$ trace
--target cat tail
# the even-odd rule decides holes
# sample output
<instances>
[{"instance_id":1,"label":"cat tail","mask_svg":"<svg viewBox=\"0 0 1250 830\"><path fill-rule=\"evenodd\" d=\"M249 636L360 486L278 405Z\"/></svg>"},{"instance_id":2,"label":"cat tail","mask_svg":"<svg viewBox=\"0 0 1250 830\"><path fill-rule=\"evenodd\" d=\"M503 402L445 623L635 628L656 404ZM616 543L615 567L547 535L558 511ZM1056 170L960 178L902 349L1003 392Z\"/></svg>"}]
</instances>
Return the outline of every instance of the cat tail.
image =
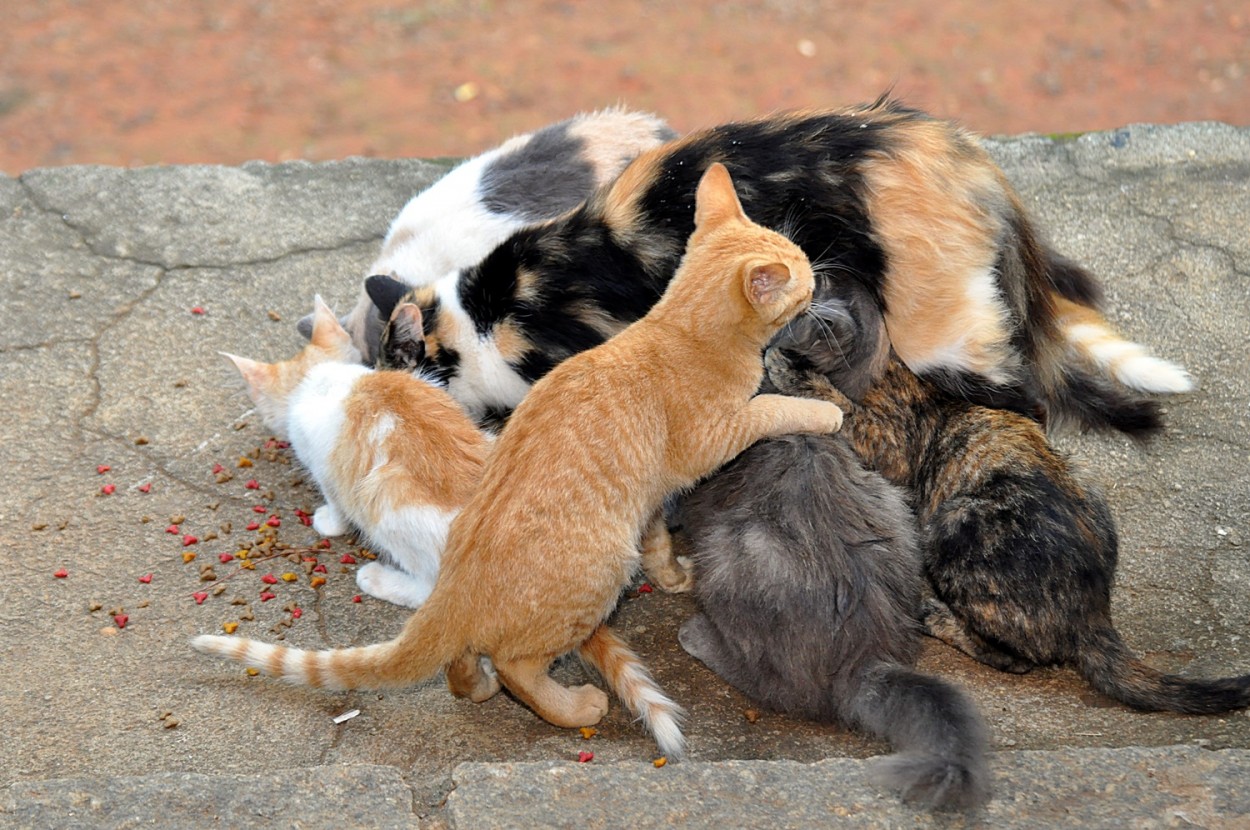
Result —
<instances>
[{"instance_id":1,"label":"cat tail","mask_svg":"<svg viewBox=\"0 0 1250 830\"><path fill-rule=\"evenodd\" d=\"M323 650L304 650L247 639L216 635L201 635L192 639L191 644L198 651L236 661L293 684L338 690L410 685L434 675L465 650L467 638L456 625L458 616L441 611L442 606L433 595L429 602L412 615L399 636L388 642L358 647Z\"/></svg>"},{"instance_id":2,"label":"cat tail","mask_svg":"<svg viewBox=\"0 0 1250 830\"><path fill-rule=\"evenodd\" d=\"M598 672L616 695L644 724L651 733L664 756L677 760L685 758L686 744L681 728L684 712L681 707L667 697L654 681L645 665L629 646L605 625L601 625L579 648L579 656Z\"/></svg>"},{"instance_id":3,"label":"cat tail","mask_svg":"<svg viewBox=\"0 0 1250 830\"><path fill-rule=\"evenodd\" d=\"M951 683L895 663L881 662L866 668L860 676L861 684L846 703L845 719L890 743L895 753L882 760L880 771L887 784L901 791L904 799L931 809L972 809L986 802L991 794L986 756L987 727L969 696Z\"/></svg>"},{"instance_id":4,"label":"cat tail","mask_svg":"<svg viewBox=\"0 0 1250 830\"><path fill-rule=\"evenodd\" d=\"M1079 647L1076 662L1079 671L1095 689L1132 707L1147 711L1169 711L1187 714L1217 714L1250 707L1250 675L1213 679L1203 679L1164 674L1144 664L1125 645L1117 632L1108 624L1093 631L1090 638Z\"/></svg>"}]
</instances>

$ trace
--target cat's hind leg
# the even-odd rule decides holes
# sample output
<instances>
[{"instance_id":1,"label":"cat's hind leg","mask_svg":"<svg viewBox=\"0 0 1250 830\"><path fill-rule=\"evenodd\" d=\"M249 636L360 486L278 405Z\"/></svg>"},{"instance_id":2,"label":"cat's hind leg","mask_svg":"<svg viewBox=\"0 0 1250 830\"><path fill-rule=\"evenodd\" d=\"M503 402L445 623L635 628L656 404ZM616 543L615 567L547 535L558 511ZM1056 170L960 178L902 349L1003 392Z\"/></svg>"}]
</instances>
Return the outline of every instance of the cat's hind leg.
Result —
<instances>
[{"instance_id":1,"label":"cat's hind leg","mask_svg":"<svg viewBox=\"0 0 1250 830\"><path fill-rule=\"evenodd\" d=\"M970 629L947 605L936 599L930 597L922 603L921 614L922 622L928 634L984 664L1001 671L1017 674L1027 673L1035 667L1033 663L1024 658L1009 653L990 644Z\"/></svg>"},{"instance_id":2,"label":"cat's hind leg","mask_svg":"<svg viewBox=\"0 0 1250 830\"><path fill-rule=\"evenodd\" d=\"M599 722L609 709L607 694L591 684L569 689L554 680L547 674L554 657L546 656L496 662L496 669L504 686L545 720L554 725L569 728L591 726Z\"/></svg>"},{"instance_id":3,"label":"cat's hind leg","mask_svg":"<svg viewBox=\"0 0 1250 830\"><path fill-rule=\"evenodd\" d=\"M731 677L737 675L737 665L726 657L726 645L721 634L706 615L699 613L686 620L679 629L678 636L679 644L686 652L722 677Z\"/></svg>"},{"instance_id":4,"label":"cat's hind leg","mask_svg":"<svg viewBox=\"0 0 1250 830\"><path fill-rule=\"evenodd\" d=\"M693 574L688 562L684 563L674 553L671 536L668 530L662 509L654 516L643 535L640 545L643 569L650 581L667 592L689 592L693 585Z\"/></svg>"},{"instance_id":5,"label":"cat's hind leg","mask_svg":"<svg viewBox=\"0 0 1250 830\"><path fill-rule=\"evenodd\" d=\"M446 678L449 689L454 696L466 698L476 703L481 703L491 698L500 690L501 686L498 676L488 658L470 652L461 656L446 668Z\"/></svg>"}]
</instances>

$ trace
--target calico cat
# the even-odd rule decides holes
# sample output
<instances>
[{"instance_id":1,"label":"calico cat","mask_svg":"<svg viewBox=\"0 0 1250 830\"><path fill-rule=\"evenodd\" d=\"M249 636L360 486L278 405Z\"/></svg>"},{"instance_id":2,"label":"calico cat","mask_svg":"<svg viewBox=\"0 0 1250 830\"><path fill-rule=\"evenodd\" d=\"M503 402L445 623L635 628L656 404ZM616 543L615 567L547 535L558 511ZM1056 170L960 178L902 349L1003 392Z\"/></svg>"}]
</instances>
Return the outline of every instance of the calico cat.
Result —
<instances>
[{"instance_id":1,"label":"calico cat","mask_svg":"<svg viewBox=\"0 0 1250 830\"><path fill-rule=\"evenodd\" d=\"M891 742L897 753L882 764L885 776L909 800L937 809L974 807L988 799L989 785L985 757L986 727L971 701L958 687L911 669L920 648L919 608L922 579L913 518L899 490L863 467L841 436L790 435L757 442L683 499L678 518L689 544L680 548L690 557L699 612L683 624L678 637L683 648L753 700L796 716L850 724Z\"/></svg>"},{"instance_id":2,"label":"calico cat","mask_svg":"<svg viewBox=\"0 0 1250 830\"><path fill-rule=\"evenodd\" d=\"M558 216L582 203L594 190L613 180L632 158L676 136L662 120L652 115L616 108L583 114L511 139L498 147L465 161L409 201L391 224L380 253L367 274L391 276L406 288L431 284L477 263L519 228ZM386 315L379 316L370 297L362 288L356 306L342 321L368 364L375 362L377 344ZM311 330L311 317L299 323L306 337Z\"/></svg>"},{"instance_id":3,"label":"calico cat","mask_svg":"<svg viewBox=\"0 0 1250 830\"><path fill-rule=\"evenodd\" d=\"M909 491L919 523L925 572L936 596L924 604L924 621L929 633L986 664L1005 671L1024 672L1036 665L1071 664L1097 690L1134 708L1200 714L1250 707L1250 676L1208 680L1162 674L1136 659L1111 622L1111 598L1119 540L1104 496L1075 476L1068 460L1050 445L1038 424L1015 413L984 408L950 397L912 372L890 353L876 305L868 292L848 285L843 295L815 304L813 316L788 328L766 355L769 379L780 391L833 401L848 412L843 434L868 466Z\"/></svg>"},{"instance_id":4,"label":"calico cat","mask_svg":"<svg viewBox=\"0 0 1250 830\"><path fill-rule=\"evenodd\" d=\"M678 757L685 751L677 706L658 689L641 662L605 623L640 561L670 589L688 588L688 574L673 556L661 510L666 495L690 485L761 437L783 433L837 431L842 417L836 406L812 400L755 394L764 373L760 354L769 339L810 301L814 280L807 257L785 238L751 223L744 215L724 166L712 165L699 185L694 230L681 266L662 298L647 315L612 339L563 363L537 384L515 412L491 452L480 487L453 523L435 590L394 641L366 647L310 652L219 636L197 636L193 646L308 685L351 688L415 683L445 668L452 692L478 701L490 697L502 684L543 718L556 725L574 727L595 724L607 710L607 696L594 685L566 689L548 675L549 666L558 656L577 649L650 729L664 753ZM479 657L489 657L499 675L496 681L483 672Z\"/></svg>"},{"instance_id":5,"label":"calico cat","mask_svg":"<svg viewBox=\"0 0 1250 830\"><path fill-rule=\"evenodd\" d=\"M246 380L249 394L269 429L290 438L294 452L327 500L313 515L313 529L325 536L343 535L354 525L381 557L358 568L356 581L365 593L409 608L421 606L433 588L449 525L478 486L490 442L442 389L410 373L375 371L361 365L358 351L325 302L316 297L310 343L293 359L269 365L227 354Z\"/></svg>"},{"instance_id":6,"label":"calico cat","mask_svg":"<svg viewBox=\"0 0 1250 830\"><path fill-rule=\"evenodd\" d=\"M1158 405L1123 388L1170 393L1191 388L1185 372L1119 337L1098 310L1099 287L1089 273L1046 248L1005 178L973 136L955 126L884 98L870 105L839 110L798 112L702 130L639 155L614 182L596 192L583 206L557 219L518 231L458 277L416 288L405 298L421 307L427 338L425 364L474 417L516 406L532 383L571 354L595 346L644 314L660 298L690 232L691 203L700 174L713 162L723 162L734 175L746 212L761 224L790 236L811 258L821 286L853 281L867 288L882 311L897 353L912 370L954 395L1042 418L1071 418L1083 426L1109 427L1144 436L1160 426ZM384 317L404 290L378 276L371 291Z\"/></svg>"}]
</instances>

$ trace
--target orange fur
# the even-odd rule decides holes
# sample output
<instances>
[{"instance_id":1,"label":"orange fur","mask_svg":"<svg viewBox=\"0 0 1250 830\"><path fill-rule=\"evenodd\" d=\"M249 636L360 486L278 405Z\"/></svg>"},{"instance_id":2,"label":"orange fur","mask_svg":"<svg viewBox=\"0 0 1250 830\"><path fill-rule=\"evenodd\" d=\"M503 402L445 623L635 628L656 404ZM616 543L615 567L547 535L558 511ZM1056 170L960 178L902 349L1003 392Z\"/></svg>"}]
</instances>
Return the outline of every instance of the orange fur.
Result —
<instances>
[{"instance_id":1,"label":"orange fur","mask_svg":"<svg viewBox=\"0 0 1250 830\"><path fill-rule=\"evenodd\" d=\"M339 688L411 684L453 665L453 688L474 697L491 691L473 659L489 655L504 686L549 722L563 726L591 725L606 713L607 697L592 685L569 690L552 680L547 671L554 658L577 649L617 688L649 684L645 673L626 678L621 667L642 668L603 624L642 559L638 545L645 532L648 559L667 557L672 572L680 573L657 517L667 494L690 485L762 437L793 432L832 432L841 427L841 410L827 402L754 394L763 376L761 351L772 336L810 302L814 284L809 262L796 245L746 219L724 166L712 165L698 187L695 228L682 263L664 296L645 317L602 345L569 358L537 383L514 413L488 460L481 485L453 524L435 591L392 642L359 648L310 653L249 642L243 660L306 683L313 665L324 683ZM651 728L665 753L680 755L684 747L672 704L651 686L660 702ZM237 642L225 637L199 637L196 648L240 659Z\"/></svg>"}]
</instances>

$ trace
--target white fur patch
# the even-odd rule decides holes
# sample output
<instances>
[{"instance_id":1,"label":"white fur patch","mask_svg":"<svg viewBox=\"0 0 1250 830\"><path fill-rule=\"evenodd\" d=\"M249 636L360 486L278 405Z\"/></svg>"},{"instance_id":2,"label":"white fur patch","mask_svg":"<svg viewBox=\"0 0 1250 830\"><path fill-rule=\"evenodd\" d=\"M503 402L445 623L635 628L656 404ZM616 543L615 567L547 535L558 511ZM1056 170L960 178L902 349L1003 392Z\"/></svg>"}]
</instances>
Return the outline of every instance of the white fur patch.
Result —
<instances>
[{"instance_id":1,"label":"white fur patch","mask_svg":"<svg viewBox=\"0 0 1250 830\"><path fill-rule=\"evenodd\" d=\"M472 320L460 304L456 279L450 278L439 281L436 288L442 311L455 319L456 342L447 344L459 352L460 358L457 374L450 379L447 386L448 393L475 418L480 417L491 407L514 408L529 390L530 384L507 363L491 338L479 336Z\"/></svg>"},{"instance_id":2,"label":"white fur patch","mask_svg":"<svg viewBox=\"0 0 1250 830\"><path fill-rule=\"evenodd\" d=\"M1067 326L1065 330L1068 341L1085 354L1100 368L1128 387L1141 391L1159 393L1180 393L1192 390L1194 385L1193 378L1179 365L1153 356L1140 344L1123 339L1109 328L1095 324L1086 323Z\"/></svg>"},{"instance_id":3,"label":"white fur patch","mask_svg":"<svg viewBox=\"0 0 1250 830\"><path fill-rule=\"evenodd\" d=\"M905 362L917 374L936 368L975 373L998 385L1009 385L1014 379L1011 365L991 364L987 361L1004 353L1003 346L1007 339L1005 323L1010 315L1000 296L994 269L990 267L970 273L967 278L965 295L968 308L976 311L960 317L968 323L957 337L924 355L907 355Z\"/></svg>"}]
</instances>

